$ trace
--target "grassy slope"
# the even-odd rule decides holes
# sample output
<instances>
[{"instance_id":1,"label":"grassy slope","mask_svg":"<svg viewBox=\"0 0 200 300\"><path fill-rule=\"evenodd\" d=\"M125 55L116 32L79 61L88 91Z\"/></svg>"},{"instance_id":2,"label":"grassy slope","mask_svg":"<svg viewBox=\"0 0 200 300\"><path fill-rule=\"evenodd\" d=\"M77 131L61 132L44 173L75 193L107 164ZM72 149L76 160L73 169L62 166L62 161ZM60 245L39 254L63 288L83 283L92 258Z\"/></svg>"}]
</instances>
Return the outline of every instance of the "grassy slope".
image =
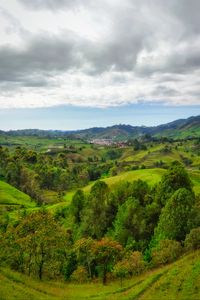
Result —
<instances>
[{"instance_id":1,"label":"grassy slope","mask_svg":"<svg viewBox=\"0 0 200 300\"><path fill-rule=\"evenodd\" d=\"M0 300L10 300L14 299L19 300L25 299L40 300L62 299L75 300L81 299L108 300L131 300L135 299L140 300L170 300L189 300L187 299L194 300L200 299L200 251L196 251L184 257L175 263L167 266L162 267L130 279L124 280L123 286L121 289L119 281L114 281L103 287L100 283L76 284L69 284L61 282L50 282L44 281L40 282L36 280L29 278L24 275L5 269L0 269Z\"/></svg>"},{"instance_id":2,"label":"grassy slope","mask_svg":"<svg viewBox=\"0 0 200 300\"><path fill-rule=\"evenodd\" d=\"M149 185L153 186L154 184L159 182L162 176L166 171L163 169L157 168L153 168L155 169L146 169L124 172L119 175L103 179L102 180L106 182L110 187L112 189L115 185L124 180L127 181L132 181L140 179L143 180L147 181ZM63 202L56 203L45 206L48 210L53 211L64 207L70 203L75 191L68 191L64 197ZM200 171L198 170L190 170L189 173L191 177L194 187L193 187L196 194L200 193ZM25 202L21 197L21 201L19 200L22 204L22 202L27 204L28 211L37 210L38 208L33 206L35 206L33 202L30 202L30 198L26 195L17 190L9 185L2 183L9 187L13 188L13 192L15 190L20 194L15 194L18 195L23 195L29 198L29 201L25 200ZM87 193L89 192L91 188L95 183L96 182L92 182L92 183L82 188L83 191ZM17 211L14 211L10 213L10 217L14 219L16 219L17 215L18 215ZM2 182L0 180L0 205L1 203L1 184ZM48 197L48 192L46 196Z\"/></svg>"},{"instance_id":3,"label":"grassy slope","mask_svg":"<svg viewBox=\"0 0 200 300\"><path fill-rule=\"evenodd\" d=\"M105 182L111 187L116 184L122 181L132 181L140 179L146 181L150 184L148 185L152 185L159 181L161 177L164 173L165 171L164 169L156 168L154 169L146 169L130 171L122 173L116 176L113 176L108 178L100 179ZM74 193L75 192L69 192L65 195L64 199L67 201L69 201L71 200ZM85 192L89 192L91 188L94 184L94 182L88 185L81 189Z\"/></svg>"},{"instance_id":4,"label":"grassy slope","mask_svg":"<svg viewBox=\"0 0 200 300\"><path fill-rule=\"evenodd\" d=\"M159 168L156 168L152 169L145 169L130 171L119 174L119 175L107 178L101 180L105 182L111 187L118 183L122 181L132 181L140 179L148 182L149 185L152 186L160 181L160 180L162 176L166 171L167 170ZM192 171L194 170L189 170L189 173L191 177L191 179L194 185L194 188L195 192L200 192L200 171L198 170ZM63 198L67 201L71 201L72 198L74 194L73 190L72 192L68 192ZM94 184L94 182L81 189L86 193L90 191L91 188Z\"/></svg>"},{"instance_id":5,"label":"grassy slope","mask_svg":"<svg viewBox=\"0 0 200 300\"><path fill-rule=\"evenodd\" d=\"M0 205L23 205L26 207L34 207L35 205L35 203L33 202L29 196L7 183L2 181L0 181Z\"/></svg>"}]
</instances>

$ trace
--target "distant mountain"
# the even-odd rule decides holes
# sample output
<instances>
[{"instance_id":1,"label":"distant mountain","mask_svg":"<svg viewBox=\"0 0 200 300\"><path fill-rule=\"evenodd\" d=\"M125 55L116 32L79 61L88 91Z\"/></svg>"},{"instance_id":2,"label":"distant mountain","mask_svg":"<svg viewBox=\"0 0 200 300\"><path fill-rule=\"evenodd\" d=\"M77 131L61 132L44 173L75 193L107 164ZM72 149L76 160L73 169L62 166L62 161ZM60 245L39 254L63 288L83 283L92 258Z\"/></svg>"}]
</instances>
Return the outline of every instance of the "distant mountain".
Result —
<instances>
[{"instance_id":1,"label":"distant mountain","mask_svg":"<svg viewBox=\"0 0 200 300\"><path fill-rule=\"evenodd\" d=\"M140 126L134 126L121 124L108 127L97 127L81 130L70 131L52 130L27 129L21 130L13 130L6 132L0 130L0 135L22 136L20 135L29 136L47 137L51 138L58 137L75 138L88 140L97 139L125 140L131 138L137 138L147 134L154 136L159 136L177 138L196 137L200 137L200 115L195 117L191 117L187 119L180 119L169 123L156 126L152 127Z\"/></svg>"}]
</instances>

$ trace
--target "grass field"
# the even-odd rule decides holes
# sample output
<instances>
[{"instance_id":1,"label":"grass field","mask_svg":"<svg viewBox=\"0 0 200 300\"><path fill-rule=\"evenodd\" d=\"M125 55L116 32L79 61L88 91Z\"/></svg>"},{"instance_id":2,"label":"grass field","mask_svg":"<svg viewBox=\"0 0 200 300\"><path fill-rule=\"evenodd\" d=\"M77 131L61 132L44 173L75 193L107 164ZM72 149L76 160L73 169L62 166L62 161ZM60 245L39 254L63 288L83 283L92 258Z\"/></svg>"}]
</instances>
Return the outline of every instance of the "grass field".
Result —
<instances>
[{"instance_id":1,"label":"grass field","mask_svg":"<svg viewBox=\"0 0 200 300\"><path fill-rule=\"evenodd\" d=\"M6 182L0 181L0 205L22 205L28 208L29 207L34 207L35 205L35 204L28 195L20 191Z\"/></svg>"},{"instance_id":2,"label":"grass field","mask_svg":"<svg viewBox=\"0 0 200 300\"><path fill-rule=\"evenodd\" d=\"M5 269L0 269L0 300L23 300L27 299L34 300L54 300L58 299L76 300L83 299L106 300L180 300L196 300L200 299L200 251L196 251L182 258L173 264L161 267L132 278L124 280L122 289L118 280L113 281L104 286L97 282L95 283L81 284L65 283L61 281L53 282L43 281L39 281L18 273Z\"/></svg>"}]
</instances>

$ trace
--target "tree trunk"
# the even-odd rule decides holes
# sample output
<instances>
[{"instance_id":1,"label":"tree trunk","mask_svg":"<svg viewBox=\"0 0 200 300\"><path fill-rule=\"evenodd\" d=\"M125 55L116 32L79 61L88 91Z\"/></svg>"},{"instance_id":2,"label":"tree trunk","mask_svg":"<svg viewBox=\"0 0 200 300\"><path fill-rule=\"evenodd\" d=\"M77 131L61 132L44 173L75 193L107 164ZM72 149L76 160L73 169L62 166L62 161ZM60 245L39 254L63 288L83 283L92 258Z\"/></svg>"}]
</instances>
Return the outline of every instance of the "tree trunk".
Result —
<instances>
[{"instance_id":1,"label":"tree trunk","mask_svg":"<svg viewBox=\"0 0 200 300\"><path fill-rule=\"evenodd\" d=\"M106 285L107 281L107 277L106 274L107 276L106 267L104 264L103 271L103 280L102 281L103 285Z\"/></svg>"},{"instance_id":2,"label":"tree trunk","mask_svg":"<svg viewBox=\"0 0 200 300\"><path fill-rule=\"evenodd\" d=\"M43 270L43 266L44 262L43 259L42 259L39 265L39 279L42 280Z\"/></svg>"}]
</instances>

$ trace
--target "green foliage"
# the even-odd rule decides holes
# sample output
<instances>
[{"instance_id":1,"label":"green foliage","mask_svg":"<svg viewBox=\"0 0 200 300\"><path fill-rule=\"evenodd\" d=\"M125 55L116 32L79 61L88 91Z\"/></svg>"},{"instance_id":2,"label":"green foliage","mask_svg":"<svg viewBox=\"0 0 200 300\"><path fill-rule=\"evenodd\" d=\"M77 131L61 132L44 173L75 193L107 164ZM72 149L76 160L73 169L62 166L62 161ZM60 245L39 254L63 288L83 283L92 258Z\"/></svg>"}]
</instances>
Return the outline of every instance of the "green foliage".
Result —
<instances>
[{"instance_id":1,"label":"green foliage","mask_svg":"<svg viewBox=\"0 0 200 300\"><path fill-rule=\"evenodd\" d=\"M157 240L166 239L174 239L179 241L183 241L185 239L185 235L189 232L190 228L189 227L191 217L192 207L195 201L193 193L185 188L181 188L176 191L168 201L163 209L162 209L157 228L156 227L155 233L155 237Z\"/></svg>"},{"instance_id":2,"label":"green foliage","mask_svg":"<svg viewBox=\"0 0 200 300\"><path fill-rule=\"evenodd\" d=\"M152 262L154 266L157 266L163 264L170 263L174 261L180 256L182 252L182 248L180 242L178 242L174 240L161 240L158 246L152 250Z\"/></svg>"},{"instance_id":3,"label":"green foliage","mask_svg":"<svg viewBox=\"0 0 200 300\"><path fill-rule=\"evenodd\" d=\"M76 224L80 224L81 220L81 215L84 205L84 203L85 199L84 194L82 190L77 190L77 191L74 195L72 199L71 206L70 204L71 212L72 216L74 217L74 221Z\"/></svg>"},{"instance_id":4,"label":"green foliage","mask_svg":"<svg viewBox=\"0 0 200 300\"><path fill-rule=\"evenodd\" d=\"M114 236L121 244L125 246L130 238L130 237L137 242L142 238L145 230L145 226L144 209L140 204L138 200L134 198L130 197L129 197L127 201L119 207L119 208L114 225Z\"/></svg>"},{"instance_id":5,"label":"green foliage","mask_svg":"<svg viewBox=\"0 0 200 300\"><path fill-rule=\"evenodd\" d=\"M195 250L200 248L200 227L196 228L195 228L191 230L189 234L186 235L186 238L184 244L186 249L189 250Z\"/></svg>"},{"instance_id":6,"label":"green foliage","mask_svg":"<svg viewBox=\"0 0 200 300\"><path fill-rule=\"evenodd\" d=\"M8 263L12 267L20 270L30 275L31 274L35 275L42 279L44 273L50 277L60 272L65 255L66 247L68 243L68 235L60 228L51 215L44 211L39 211L25 217L16 227L10 227L3 235L1 249L1 260Z\"/></svg>"},{"instance_id":7,"label":"green foliage","mask_svg":"<svg viewBox=\"0 0 200 300\"><path fill-rule=\"evenodd\" d=\"M106 285L107 279L107 273L111 266L115 264L115 263L119 258L121 254L122 250L122 246L118 243L117 242L107 238L103 239L94 243L92 251L98 266L99 266L102 274L102 283Z\"/></svg>"},{"instance_id":8,"label":"green foliage","mask_svg":"<svg viewBox=\"0 0 200 300\"><path fill-rule=\"evenodd\" d=\"M88 275L87 271L84 267L80 266L72 273L72 274L70 278L72 278L70 279L80 284L81 282L81 284L87 282L88 280Z\"/></svg>"},{"instance_id":9,"label":"green foliage","mask_svg":"<svg viewBox=\"0 0 200 300\"><path fill-rule=\"evenodd\" d=\"M156 197L157 201L163 205L164 206L165 205L168 198L177 190L181 188L185 188L191 191L192 189L192 185L191 181L187 172L181 163L177 161L174 161L168 171L163 175L162 179L157 188L157 192Z\"/></svg>"},{"instance_id":10,"label":"green foliage","mask_svg":"<svg viewBox=\"0 0 200 300\"><path fill-rule=\"evenodd\" d=\"M107 210L108 193L109 191L108 187L106 183L102 181L97 181L92 187L84 210L83 217L83 222L82 227L83 233L86 233L95 238L101 238L105 234L107 227L107 223L108 223L106 210Z\"/></svg>"}]
</instances>

